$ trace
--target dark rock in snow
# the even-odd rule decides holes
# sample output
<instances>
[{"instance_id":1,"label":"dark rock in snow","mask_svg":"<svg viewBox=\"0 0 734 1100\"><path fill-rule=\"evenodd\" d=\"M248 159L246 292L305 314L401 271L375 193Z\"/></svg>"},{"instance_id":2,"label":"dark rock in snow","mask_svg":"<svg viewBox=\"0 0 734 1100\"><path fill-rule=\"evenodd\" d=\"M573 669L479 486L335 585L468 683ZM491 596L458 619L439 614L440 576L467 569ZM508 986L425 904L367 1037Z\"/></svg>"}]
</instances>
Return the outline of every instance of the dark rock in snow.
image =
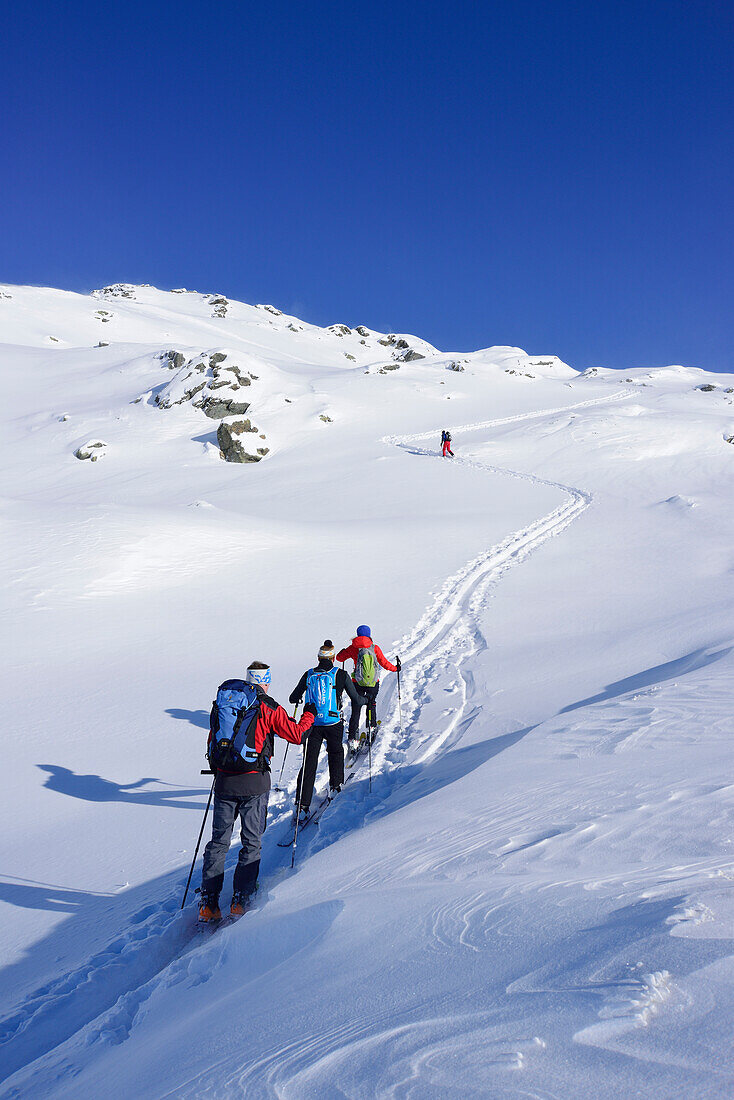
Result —
<instances>
[{"instance_id":1,"label":"dark rock in snow","mask_svg":"<svg viewBox=\"0 0 734 1100\"><path fill-rule=\"evenodd\" d=\"M230 422L221 422L217 430L217 438L222 458L229 462L242 463L258 462L268 452L268 448L257 448L257 453L250 453L245 449L241 436L250 433L257 433L257 428L253 427L249 420Z\"/></svg>"},{"instance_id":2,"label":"dark rock in snow","mask_svg":"<svg viewBox=\"0 0 734 1100\"><path fill-rule=\"evenodd\" d=\"M90 440L75 450L73 455L81 460L90 460L94 462L106 453L107 443L101 440Z\"/></svg>"},{"instance_id":3,"label":"dark rock in snow","mask_svg":"<svg viewBox=\"0 0 734 1100\"><path fill-rule=\"evenodd\" d=\"M702 384L698 386L697 385L696 389L704 392L710 392L715 391L717 387L711 384Z\"/></svg>"},{"instance_id":4,"label":"dark rock in snow","mask_svg":"<svg viewBox=\"0 0 734 1100\"><path fill-rule=\"evenodd\" d=\"M98 298L110 299L117 298L135 299L135 286L131 284L113 284L98 290L94 291L92 296Z\"/></svg>"},{"instance_id":5,"label":"dark rock in snow","mask_svg":"<svg viewBox=\"0 0 734 1100\"><path fill-rule=\"evenodd\" d=\"M363 337L367 337L370 335L370 331L365 326L356 326L355 330L359 335Z\"/></svg>"},{"instance_id":6,"label":"dark rock in snow","mask_svg":"<svg viewBox=\"0 0 734 1100\"><path fill-rule=\"evenodd\" d=\"M171 349L161 354L161 359L167 361L168 369L175 370L180 370L186 361L186 359L183 353L174 349Z\"/></svg>"},{"instance_id":7,"label":"dark rock in snow","mask_svg":"<svg viewBox=\"0 0 734 1100\"><path fill-rule=\"evenodd\" d=\"M457 361L450 361L447 365L447 369L451 371L459 372L463 372L465 369L463 365Z\"/></svg>"},{"instance_id":8,"label":"dark rock in snow","mask_svg":"<svg viewBox=\"0 0 734 1100\"><path fill-rule=\"evenodd\" d=\"M227 416L234 415L243 415L250 409L250 403L244 402L238 402L234 400L220 400L216 398L207 398L200 406L207 416L213 419L220 419Z\"/></svg>"}]
</instances>

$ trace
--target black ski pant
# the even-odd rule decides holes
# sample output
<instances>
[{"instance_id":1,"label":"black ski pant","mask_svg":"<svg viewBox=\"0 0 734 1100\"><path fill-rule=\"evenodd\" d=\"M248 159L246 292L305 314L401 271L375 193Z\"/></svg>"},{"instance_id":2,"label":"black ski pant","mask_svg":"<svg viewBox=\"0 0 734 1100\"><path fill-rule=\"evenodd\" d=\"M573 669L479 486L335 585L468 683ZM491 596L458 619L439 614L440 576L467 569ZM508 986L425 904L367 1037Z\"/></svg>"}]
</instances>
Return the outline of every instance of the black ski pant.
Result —
<instances>
[{"instance_id":1,"label":"black ski pant","mask_svg":"<svg viewBox=\"0 0 734 1100\"><path fill-rule=\"evenodd\" d=\"M368 726L375 727L377 723L376 698L380 687L379 683L373 686L366 686L355 684L357 691L363 696L367 698L366 717ZM348 736L351 741L359 738L359 726L362 706L352 702Z\"/></svg>"},{"instance_id":2,"label":"black ski pant","mask_svg":"<svg viewBox=\"0 0 734 1100\"><path fill-rule=\"evenodd\" d=\"M234 875L233 894L251 894L256 887L260 864L261 840L266 825L269 791L261 794L237 797L226 797L214 796L212 838L204 850L201 895L218 899L223 884L225 863L235 822L240 817L242 845Z\"/></svg>"},{"instance_id":3,"label":"black ski pant","mask_svg":"<svg viewBox=\"0 0 734 1100\"><path fill-rule=\"evenodd\" d=\"M325 739L327 747L330 787L342 786L344 779L344 749L343 742L344 726L342 721L331 725L314 725L309 731L306 742L305 765L299 772L296 789L296 801L304 810L310 807L321 748Z\"/></svg>"}]
</instances>

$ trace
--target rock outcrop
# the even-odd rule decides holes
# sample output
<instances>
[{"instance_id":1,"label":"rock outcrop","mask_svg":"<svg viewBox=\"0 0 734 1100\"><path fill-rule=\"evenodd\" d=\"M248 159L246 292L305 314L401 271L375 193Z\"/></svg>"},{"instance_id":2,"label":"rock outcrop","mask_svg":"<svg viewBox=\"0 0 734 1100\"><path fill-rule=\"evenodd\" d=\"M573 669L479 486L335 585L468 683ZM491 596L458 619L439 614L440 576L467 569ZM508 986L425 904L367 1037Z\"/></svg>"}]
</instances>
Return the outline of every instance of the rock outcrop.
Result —
<instances>
[{"instance_id":1,"label":"rock outcrop","mask_svg":"<svg viewBox=\"0 0 734 1100\"><path fill-rule=\"evenodd\" d=\"M182 353L172 350L164 353L163 359L173 369L179 366L177 375L157 393L155 404L164 409L190 402L194 407L201 408L208 417L215 419L247 413L251 403L244 400L243 390L251 386L255 376L229 360L225 352L205 353L186 361Z\"/></svg>"},{"instance_id":2,"label":"rock outcrop","mask_svg":"<svg viewBox=\"0 0 734 1100\"><path fill-rule=\"evenodd\" d=\"M209 297L209 304L213 307L212 316L222 318L226 317L229 304L229 300L225 297L220 295L214 295Z\"/></svg>"},{"instance_id":3,"label":"rock outcrop","mask_svg":"<svg viewBox=\"0 0 734 1100\"><path fill-rule=\"evenodd\" d=\"M117 283L92 292L92 296L99 299L105 299L107 300L117 298L135 299L135 293L136 287L131 284Z\"/></svg>"}]
</instances>

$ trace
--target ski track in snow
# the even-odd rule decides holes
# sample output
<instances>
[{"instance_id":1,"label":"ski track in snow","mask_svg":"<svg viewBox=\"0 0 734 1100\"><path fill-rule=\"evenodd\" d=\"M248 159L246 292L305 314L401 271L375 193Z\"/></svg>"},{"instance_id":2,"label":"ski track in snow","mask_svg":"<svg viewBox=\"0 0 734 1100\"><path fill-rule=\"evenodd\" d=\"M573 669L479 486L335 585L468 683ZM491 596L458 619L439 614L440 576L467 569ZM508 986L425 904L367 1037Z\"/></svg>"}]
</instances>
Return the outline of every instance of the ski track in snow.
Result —
<instances>
[{"instance_id":1,"label":"ski track in snow","mask_svg":"<svg viewBox=\"0 0 734 1100\"><path fill-rule=\"evenodd\" d=\"M588 491L536 476L456 456L455 464L556 489L565 498L558 507L480 554L448 578L414 628L394 648L402 657L402 733L398 722L394 677L381 696L382 711L393 716L383 721L372 755L373 795L367 795L367 758L360 759L355 768L355 780L323 815L317 832L302 839L298 862L357 826L365 817L380 816L380 805L405 781L400 768L409 762L412 771L459 740L482 710L472 704L473 684L471 673L460 671L468 659L487 646L477 623L490 594L503 575L573 523L593 502ZM191 908L180 914L175 896L133 913L130 929L81 967L37 989L0 1024L0 1052L5 1084L2 1095L18 1096L9 1077L83 1031L86 1044L100 1039L119 1044L129 1035L138 1010L159 985L172 985L188 977L204 981L212 960L209 952L194 950L205 943L218 954L234 930L222 931L210 945L196 929ZM616 402L634 395L628 390L575 404L459 426L454 431L464 433L556 416L573 410ZM394 1026L394 1019L385 1033L375 1033L377 1021L371 1020L363 1037L353 1028L348 1035L320 1036L320 1044L334 1052L385 1043L387 1035L404 1039L419 1025ZM287 1079L288 1052L280 1047L278 1068L265 1055L258 1061L232 1075L231 1086L273 1085L273 1077ZM442 731L421 728L421 715L442 680L447 678L448 719ZM527 1050L539 1051L545 1044L536 1037L498 1043L496 1063L521 1067ZM385 437L383 441L420 456L440 457L437 451L414 446L436 435L435 430L408 436ZM417 1048L437 1051L446 1032L445 1019L421 1023ZM283 810L283 797L276 795L271 806L277 813L269 827L278 839L290 811ZM452 856L451 838L440 844L440 835L433 839L432 866ZM471 946L469 915L461 913L458 941ZM440 939L448 917L437 909L435 935ZM308 1051L299 1045L292 1056L298 1063L309 1062ZM59 1050L59 1072L70 1068ZM549 838L526 838L523 848ZM392 1079L387 1095L402 1091ZM480 846L486 839L474 838L472 847Z\"/></svg>"}]
</instances>

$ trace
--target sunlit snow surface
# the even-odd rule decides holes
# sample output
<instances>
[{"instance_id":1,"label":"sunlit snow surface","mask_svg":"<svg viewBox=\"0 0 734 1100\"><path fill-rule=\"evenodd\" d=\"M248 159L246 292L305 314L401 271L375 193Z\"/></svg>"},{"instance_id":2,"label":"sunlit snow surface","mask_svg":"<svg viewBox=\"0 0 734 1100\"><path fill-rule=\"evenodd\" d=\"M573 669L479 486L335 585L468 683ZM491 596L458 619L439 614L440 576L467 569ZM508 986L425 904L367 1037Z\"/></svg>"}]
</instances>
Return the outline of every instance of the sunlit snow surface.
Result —
<instances>
[{"instance_id":1,"label":"sunlit snow surface","mask_svg":"<svg viewBox=\"0 0 734 1100\"><path fill-rule=\"evenodd\" d=\"M273 309L136 286L89 297L44 289L0 287L0 365L2 369L3 755L0 831L3 935L0 1096L102 1096L180 1097L517 1097L730 1097L734 1091L733 719L734 613L733 378L684 368L576 373L553 357L509 348L442 354L414 336L317 328ZM388 654L404 658L401 731L394 677L385 676L370 794L366 760L299 848L295 873L283 847L299 756L292 749L283 774L290 793L272 795L257 910L212 937L195 932L195 903L178 910L209 787L201 770L209 706L217 684L259 657L273 664L273 694L283 702L327 635L343 646L364 621ZM252 380L238 390L269 452L259 464L228 464L219 457L216 428L162 355L173 350L190 361L222 353ZM105 445L97 461L77 459L73 451L97 440ZM440 459L440 429L452 432L456 460ZM156 404L164 389L182 404Z\"/></svg>"}]
</instances>

